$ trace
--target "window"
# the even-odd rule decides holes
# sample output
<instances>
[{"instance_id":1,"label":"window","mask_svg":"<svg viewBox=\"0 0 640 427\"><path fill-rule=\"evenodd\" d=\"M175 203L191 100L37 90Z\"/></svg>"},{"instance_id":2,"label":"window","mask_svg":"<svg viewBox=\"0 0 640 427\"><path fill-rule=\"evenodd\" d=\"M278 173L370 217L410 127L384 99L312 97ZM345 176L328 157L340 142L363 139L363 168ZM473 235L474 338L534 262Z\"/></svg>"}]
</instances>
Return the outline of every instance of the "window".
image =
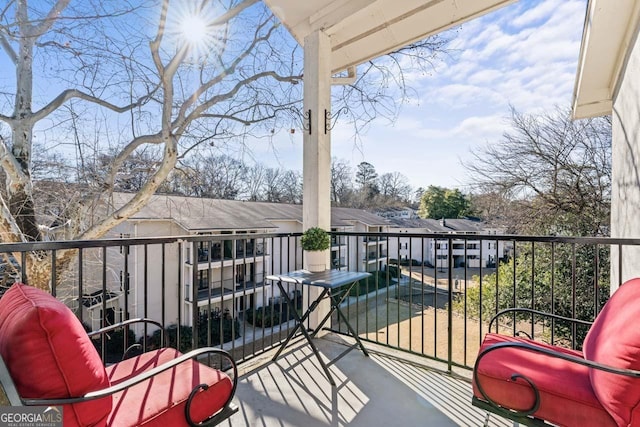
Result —
<instances>
[{"instance_id":1,"label":"window","mask_svg":"<svg viewBox=\"0 0 640 427\"><path fill-rule=\"evenodd\" d=\"M207 270L202 270L198 272L198 288L199 290L208 289L209 285L209 271Z\"/></svg>"}]
</instances>

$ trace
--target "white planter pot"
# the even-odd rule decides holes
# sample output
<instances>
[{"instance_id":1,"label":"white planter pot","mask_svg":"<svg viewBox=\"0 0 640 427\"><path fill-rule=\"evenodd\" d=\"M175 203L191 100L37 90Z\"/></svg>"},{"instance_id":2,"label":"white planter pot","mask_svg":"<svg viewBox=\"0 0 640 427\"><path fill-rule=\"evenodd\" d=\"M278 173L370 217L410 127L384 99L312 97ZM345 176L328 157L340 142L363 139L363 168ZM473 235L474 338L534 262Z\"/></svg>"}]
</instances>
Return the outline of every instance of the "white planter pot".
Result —
<instances>
[{"instance_id":1,"label":"white planter pot","mask_svg":"<svg viewBox=\"0 0 640 427\"><path fill-rule=\"evenodd\" d=\"M306 269L312 272L321 272L327 270L327 256L326 251L305 251L305 261Z\"/></svg>"}]
</instances>

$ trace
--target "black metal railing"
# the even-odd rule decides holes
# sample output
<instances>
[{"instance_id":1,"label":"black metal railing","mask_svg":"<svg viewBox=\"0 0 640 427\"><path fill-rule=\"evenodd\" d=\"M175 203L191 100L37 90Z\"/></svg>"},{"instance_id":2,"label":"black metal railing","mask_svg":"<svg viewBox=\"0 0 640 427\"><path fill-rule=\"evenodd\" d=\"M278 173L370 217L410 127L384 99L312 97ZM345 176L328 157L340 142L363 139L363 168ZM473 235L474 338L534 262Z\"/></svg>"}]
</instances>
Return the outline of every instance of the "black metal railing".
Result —
<instances>
[{"instance_id":1,"label":"black metal railing","mask_svg":"<svg viewBox=\"0 0 640 427\"><path fill-rule=\"evenodd\" d=\"M297 308L278 304L276 312L269 307L269 320L262 314L279 296L278 287L264 280L266 274L302 268L302 252L299 245L299 234L252 234L243 235L207 235L164 238L140 238L8 244L0 244L0 259L4 259L0 273L0 295L16 280L46 289L69 306L88 330L95 330L116 322L138 317L152 318L162 324L170 344L184 351L203 346L219 346L231 352L238 361L246 360L280 343L290 326L291 310ZM106 360L121 347L128 348L134 339L159 345L159 331L145 326L132 329L113 339L95 343ZM223 263L217 262L212 256L217 246L225 256ZM33 264L40 264L38 274L28 274L35 269ZM193 254L197 254L200 263L192 265ZM206 261L200 255L207 249ZM303 292L291 286L291 292Z\"/></svg>"},{"instance_id":2,"label":"black metal railing","mask_svg":"<svg viewBox=\"0 0 640 427\"><path fill-rule=\"evenodd\" d=\"M640 239L574 238L522 236L336 232L332 237L343 244L331 249L332 268L370 271L373 275L353 288L342 309L362 339L445 362L450 367L472 367L482 337L488 330L488 319L502 309L519 306L592 321L608 298L612 275L619 285L623 264L617 256L632 248L640 248ZM48 270L49 283L30 283L47 289L73 309L88 329L97 329L118 321L139 317L151 317L166 328L169 342L186 350L196 347L214 345L230 350L239 362L279 345L292 325L292 310L302 310L305 289L291 284L286 289L295 305L284 304L275 284L265 279L267 275L302 268L303 255L299 241L300 233L277 234L209 235L151 238L0 244L0 280L4 289L16 280L29 281L30 263L43 262L38 271ZM498 327L501 332L524 332L536 338L578 349L587 330L530 316L505 317ZM122 337L126 349L132 340L154 340L157 332L146 326ZM346 335L347 328L333 317L330 330ZM212 256L216 248L229 255L222 264ZM106 357L110 347L103 341L98 348ZM362 244L371 241L379 242L376 246ZM205 261L199 254L207 249ZM191 264L195 253L199 263Z\"/></svg>"},{"instance_id":3,"label":"black metal railing","mask_svg":"<svg viewBox=\"0 0 640 427\"><path fill-rule=\"evenodd\" d=\"M608 298L612 279L619 285L624 273L618 255L631 248L640 249L640 239L581 238L528 236L376 233L356 235L349 233L333 233L347 237L347 247L333 252L332 257L344 257L347 261L346 269L360 269L360 264L347 254L356 253L355 260L384 258L376 263L372 276L355 287L343 310L362 339L445 362L450 369L454 367L472 368L481 341L488 328L488 320L500 310L516 306L531 308L569 317L593 320ZM523 331L534 338L579 349L587 330L558 322L547 322L532 315L504 319L498 327L500 332L513 333ZM386 240L387 246L373 250L359 243ZM347 333L347 328L334 317L331 328L334 332Z\"/></svg>"}]
</instances>

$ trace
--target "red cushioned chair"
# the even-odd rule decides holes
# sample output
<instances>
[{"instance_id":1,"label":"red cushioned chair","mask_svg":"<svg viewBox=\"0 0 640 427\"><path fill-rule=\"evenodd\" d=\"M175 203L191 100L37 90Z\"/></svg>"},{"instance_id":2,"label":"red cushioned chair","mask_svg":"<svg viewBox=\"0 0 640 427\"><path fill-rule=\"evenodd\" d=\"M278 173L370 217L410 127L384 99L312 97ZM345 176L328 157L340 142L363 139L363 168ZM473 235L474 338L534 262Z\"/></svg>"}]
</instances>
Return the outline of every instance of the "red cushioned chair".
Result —
<instances>
[{"instance_id":1,"label":"red cushioned chair","mask_svg":"<svg viewBox=\"0 0 640 427\"><path fill-rule=\"evenodd\" d=\"M640 279L633 279L622 285L610 298L591 326L583 344L583 352L575 351L523 338L507 336L491 333L486 334L475 363L473 377L473 405L516 421L524 425L537 426L552 424L566 426L640 426L640 326ZM492 321L504 313L523 311L584 324L591 323L548 314L528 309L507 309L497 314Z\"/></svg>"},{"instance_id":2,"label":"red cushioned chair","mask_svg":"<svg viewBox=\"0 0 640 427\"><path fill-rule=\"evenodd\" d=\"M0 299L0 379L10 404L14 406L63 405L63 426L194 426L218 424L239 410L231 403L237 384L237 369L234 361L227 352L213 348L202 348L183 355L174 349L164 348L143 353L139 356L105 367L90 339L79 321L69 308L46 292L23 284L14 284ZM215 369L197 361L202 356L223 361L227 369ZM97 331L103 333L123 325L140 321L157 324L146 319L136 319Z\"/></svg>"}]
</instances>

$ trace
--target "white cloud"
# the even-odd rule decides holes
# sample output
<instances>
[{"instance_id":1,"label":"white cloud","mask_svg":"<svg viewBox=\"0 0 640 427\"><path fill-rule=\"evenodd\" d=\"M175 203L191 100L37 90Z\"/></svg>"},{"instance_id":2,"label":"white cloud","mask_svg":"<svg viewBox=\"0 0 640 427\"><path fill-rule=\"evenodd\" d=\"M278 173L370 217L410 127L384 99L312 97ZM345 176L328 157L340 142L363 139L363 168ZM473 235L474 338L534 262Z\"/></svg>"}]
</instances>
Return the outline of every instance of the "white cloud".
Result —
<instances>
[{"instance_id":1,"label":"white cloud","mask_svg":"<svg viewBox=\"0 0 640 427\"><path fill-rule=\"evenodd\" d=\"M463 120L457 127L452 130L452 134L455 136L464 137L473 137L474 140L495 140L500 138L508 125L503 115L499 114L497 115L470 117Z\"/></svg>"},{"instance_id":2,"label":"white cloud","mask_svg":"<svg viewBox=\"0 0 640 427\"><path fill-rule=\"evenodd\" d=\"M567 107L571 99L587 0L522 0L451 31L446 35L455 37L450 46L452 50L431 74L410 70L404 76L417 93L402 108L399 119L391 126L386 122L376 120L360 140L354 140L352 129L339 123L334 129L332 137L332 154L348 160L354 165L362 161L370 161L381 173L399 171L406 175L414 186L440 185L447 186L460 185L466 176L460 165L460 159L469 158L471 151L482 145L500 140L509 126L510 104L523 113L537 113L550 111L556 106ZM293 149L288 137L277 145L279 152L298 151L302 141Z\"/></svg>"},{"instance_id":3,"label":"white cloud","mask_svg":"<svg viewBox=\"0 0 640 427\"><path fill-rule=\"evenodd\" d=\"M504 103L504 98L491 87L484 87L475 85L461 84L451 84L435 90L434 92L425 94L425 102L435 101L446 106L451 109L459 109L482 105L488 102L493 104L500 103Z\"/></svg>"},{"instance_id":4,"label":"white cloud","mask_svg":"<svg viewBox=\"0 0 640 427\"><path fill-rule=\"evenodd\" d=\"M528 26L547 17L555 12L564 0L545 1L521 14L511 21L511 25L519 28Z\"/></svg>"},{"instance_id":5,"label":"white cloud","mask_svg":"<svg viewBox=\"0 0 640 427\"><path fill-rule=\"evenodd\" d=\"M504 73L495 69L487 68L488 69L483 69L476 72L467 79L470 84L475 84L479 85L488 86L495 84L502 76L503 78Z\"/></svg>"}]
</instances>

